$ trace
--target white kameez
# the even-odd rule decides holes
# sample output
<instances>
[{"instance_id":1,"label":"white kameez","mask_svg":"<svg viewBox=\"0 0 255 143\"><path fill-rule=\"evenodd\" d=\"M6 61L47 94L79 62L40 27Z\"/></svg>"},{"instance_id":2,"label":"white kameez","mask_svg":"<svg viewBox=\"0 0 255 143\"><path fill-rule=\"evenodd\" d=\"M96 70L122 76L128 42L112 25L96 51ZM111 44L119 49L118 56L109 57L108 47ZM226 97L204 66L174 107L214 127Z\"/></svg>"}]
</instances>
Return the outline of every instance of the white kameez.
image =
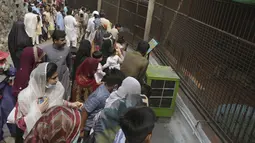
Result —
<instances>
[{"instance_id":1,"label":"white kameez","mask_svg":"<svg viewBox=\"0 0 255 143\"><path fill-rule=\"evenodd\" d=\"M29 13L25 14L24 18L24 22L25 28L27 35L33 39L37 38L36 37L36 30L38 21L37 20L37 15L32 13Z\"/></svg>"},{"instance_id":2,"label":"white kameez","mask_svg":"<svg viewBox=\"0 0 255 143\"><path fill-rule=\"evenodd\" d=\"M77 21L76 20L73 16L69 15L65 17L64 20L65 26L66 38L67 42L67 46L70 47L70 43L72 42L72 46L75 47L77 46L77 39L78 37L76 28L78 25Z\"/></svg>"}]
</instances>

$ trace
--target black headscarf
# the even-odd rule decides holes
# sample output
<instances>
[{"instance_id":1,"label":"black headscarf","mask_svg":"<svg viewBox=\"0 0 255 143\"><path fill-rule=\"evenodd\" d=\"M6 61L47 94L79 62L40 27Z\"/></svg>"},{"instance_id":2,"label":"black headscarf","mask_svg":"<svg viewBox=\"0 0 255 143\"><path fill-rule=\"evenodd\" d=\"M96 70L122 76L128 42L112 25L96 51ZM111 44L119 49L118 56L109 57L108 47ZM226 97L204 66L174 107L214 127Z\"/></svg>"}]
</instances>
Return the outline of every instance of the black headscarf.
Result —
<instances>
[{"instance_id":1,"label":"black headscarf","mask_svg":"<svg viewBox=\"0 0 255 143\"><path fill-rule=\"evenodd\" d=\"M102 46L101 51L103 55L103 59L101 63L103 66L105 64L108 57L112 55L112 50L114 47L113 46L114 40L109 38L110 39L105 39L103 42Z\"/></svg>"},{"instance_id":2,"label":"black headscarf","mask_svg":"<svg viewBox=\"0 0 255 143\"><path fill-rule=\"evenodd\" d=\"M87 40L83 39L80 44L79 50L77 51L77 55L75 59L73 71L73 77L75 77L77 67L79 67L79 66L86 58L91 57L91 43Z\"/></svg>"},{"instance_id":3,"label":"black headscarf","mask_svg":"<svg viewBox=\"0 0 255 143\"><path fill-rule=\"evenodd\" d=\"M32 47L32 40L27 34L25 30L25 26L23 22L22 21L18 21L14 23L10 32L8 36L8 48L10 52L13 62L15 67L18 68L19 63L19 59L22 52L24 48L28 47Z\"/></svg>"}]
</instances>

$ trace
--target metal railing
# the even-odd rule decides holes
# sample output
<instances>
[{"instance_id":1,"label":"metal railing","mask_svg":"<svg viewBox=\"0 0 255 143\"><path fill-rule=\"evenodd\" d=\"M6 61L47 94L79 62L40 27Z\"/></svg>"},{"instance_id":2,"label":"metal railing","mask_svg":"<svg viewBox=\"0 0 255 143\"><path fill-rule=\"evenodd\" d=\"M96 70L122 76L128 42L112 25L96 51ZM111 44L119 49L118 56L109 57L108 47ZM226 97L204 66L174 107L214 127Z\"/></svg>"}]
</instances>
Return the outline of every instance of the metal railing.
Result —
<instances>
[{"instance_id":1,"label":"metal railing","mask_svg":"<svg viewBox=\"0 0 255 143\"><path fill-rule=\"evenodd\" d=\"M255 142L255 47L255 6L246 4L237 3L230 0L156 0L150 36L161 43L154 51L163 64L172 66L182 79L182 88L189 93L188 95L205 117L205 118L211 122L211 126L217 131L219 136L230 142L252 143ZM124 37L131 44L136 45L138 41L143 39L148 3L146 0L102 0L102 9L106 12L108 19L114 23L119 23L123 25L125 30Z\"/></svg>"}]
</instances>

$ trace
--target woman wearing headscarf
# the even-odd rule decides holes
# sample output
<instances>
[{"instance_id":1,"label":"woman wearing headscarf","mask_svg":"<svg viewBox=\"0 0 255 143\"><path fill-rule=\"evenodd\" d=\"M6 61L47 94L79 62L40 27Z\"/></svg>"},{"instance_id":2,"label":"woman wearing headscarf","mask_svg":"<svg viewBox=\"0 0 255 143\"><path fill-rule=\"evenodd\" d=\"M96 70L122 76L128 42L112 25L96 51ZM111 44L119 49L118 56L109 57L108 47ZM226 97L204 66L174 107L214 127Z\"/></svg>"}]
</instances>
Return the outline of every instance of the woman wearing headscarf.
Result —
<instances>
[{"instance_id":1,"label":"woman wearing headscarf","mask_svg":"<svg viewBox=\"0 0 255 143\"><path fill-rule=\"evenodd\" d=\"M106 100L105 108L95 117L95 125L93 128L94 132L90 137L90 138L94 138L96 143L113 143L116 135L120 128L119 123L119 117L126 112L129 108L139 106L147 104L143 102L141 94L141 86L140 84L135 78L131 77L127 77L122 83L122 84L117 91L111 93L110 97Z\"/></svg>"},{"instance_id":2,"label":"woman wearing headscarf","mask_svg":"<svg viewBox=\"0 0 255 143\"><path fill-rule=\"evenodd\" d=\"M112 35L110 33L106 33L103 38L103 42L102 46L100 50L101 51L103 55L103 59L101 63L103 66L106 62L108 57L111 56L112 52L112 50L114 47L114 40L112 39Z\"/></svg>"},{"instance_id":3,"label":"woman wearing headscarf","mask_svg":"<svg viewBox=\"0 0 255 143\"><path fill-rule=\"evenodd\" d=\"M25 26L23 22L22 21L18 21L14 23L12 28L8 36L8 48L10 52L15 68L19 69L19 64L20 56L24 48L33 46L32 45L32 40L27 34L25 30Z\"/></svg>"},{"instance_id":4,"label":"woman wearing headscarf","mask_svg":"<svg viewBox=\"0 0 255 143\"><path fill-rule=\"evenodd\" d=\"M18 98L18 102L15 109L13 109L15 114L14 116L14 120L18 127L24 131L23 139L25 139L30 131L34 128L36 123L43 115L47 115L52 114L51 119L46 121L48 124L52 124L52 120L57 120L60 112L50 112L47 110L55 106L65 106L73 108L79 108L83 104L78 102L72 103L64 100L63 97L65 90L62 84L58 80L57 65L53 63L43 63L38 65L38 67L33 70L30 76L29 84L27 88L26 88L20 92ZM51 130L53 134L57 129L53 129L55 130ZM75 117L80 118L80 114ZM74 120L74 118L69 118L69 120ZM8 116L13 116L12 114ZM37 142L39 141L34 141Z\"/></svg>"},{"instance_id":5,"label":"woman wearing headscarf","mask_svg":"<svg viewBox=\"0 0 255 143\"><path fill-rule=\"evenodd\" d=\"M46 112L49 114L43 114L41 118L37 121L34 127L28 135L25 140L25 143L76 143L79 137L79 133L81 122L80 114L78 110L71 109L64 106L56 106L51 108ZM54 115L58 112L58 116Z\"/></svg>"},{"instance_id":6,"label":"woman wearing headscarf","mask_svg":"<svg viewBox=\"0 0 255 143\"><path fill-rule=\"evenodd\" d=\"M17 69L16 77L15 78L13 88L13 94L16 98L18 96L19 92L27 87L29 79L29 77L34 68L36 68L37 64L38 64L44 61L44 58L45 54L42 49L41 49L37 47L28 47L23 50L23 51L20 58L20 68Z\"/></svg>"},{"instance_id":7,"label":"woman wearing headscarf","mask_svg":"<svg viewBox=\"0 0 255 143\"><path fill-rule=\"evenodd\" d=\"M89 57L91 57L91 44L88 40L84 39L83 39L80 44L79 51L78 49L77 54L74 62L73 73L73 79L75 79L76 70L80 65L83 61Z\"/></svg>"},{"instance_id":8,"label":"woman wearing headscarf","mask_svg":"<svg viewBox=\"0 0 255 143\"><path fill-rule=\"evenodd\" d=\"M94 75L97 71L99 60L94 58L91 58L89 57L79 66L76 73L75 84L73 89L72 100L70 101L76 101L85 102L85 101L92 92L96 90L99 85L97 83L94 77Z\"/></svg>"}]
</instances>

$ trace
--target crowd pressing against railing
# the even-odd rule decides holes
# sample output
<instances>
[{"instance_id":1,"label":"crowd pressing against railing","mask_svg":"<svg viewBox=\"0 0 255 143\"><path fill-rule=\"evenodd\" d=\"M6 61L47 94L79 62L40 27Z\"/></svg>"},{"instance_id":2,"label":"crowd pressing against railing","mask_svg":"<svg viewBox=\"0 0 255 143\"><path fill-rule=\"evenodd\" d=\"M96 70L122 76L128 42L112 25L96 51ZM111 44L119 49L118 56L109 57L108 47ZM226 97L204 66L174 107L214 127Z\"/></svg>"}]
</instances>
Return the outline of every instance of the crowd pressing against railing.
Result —
<instances>
[{"instance_id":1,"label":"crowd pressing against railing","mask_svg":"<svg viewBox=\"0 0 255 143\"><path fill-rule=\"evenodd\" d=\"M14 22L12 29L8 36L8 44L9 52L0 51L0 109L1 126L0 143L9 142L3 138L3 126L7 123L11 135L8 139L13 139L17 143L58 143L62 142L73 143L79 142L90 143L149 143L156 118L154 112L148 106L148 97L150 87L144 83L143 79L149 62L145 56L149 48L148 42L144 41L139 42L135 51L128 51L123 37L118 34L123 27L119 24L112 25L103 11L94 11L90 14L90 10L83 7L79 9L72 9L58 1L54 4L45 2L24 2L26 13L23 20ZM9 54L13 61L14 65L10 64L7 60Z\"/></svg>"}]
</instances>

